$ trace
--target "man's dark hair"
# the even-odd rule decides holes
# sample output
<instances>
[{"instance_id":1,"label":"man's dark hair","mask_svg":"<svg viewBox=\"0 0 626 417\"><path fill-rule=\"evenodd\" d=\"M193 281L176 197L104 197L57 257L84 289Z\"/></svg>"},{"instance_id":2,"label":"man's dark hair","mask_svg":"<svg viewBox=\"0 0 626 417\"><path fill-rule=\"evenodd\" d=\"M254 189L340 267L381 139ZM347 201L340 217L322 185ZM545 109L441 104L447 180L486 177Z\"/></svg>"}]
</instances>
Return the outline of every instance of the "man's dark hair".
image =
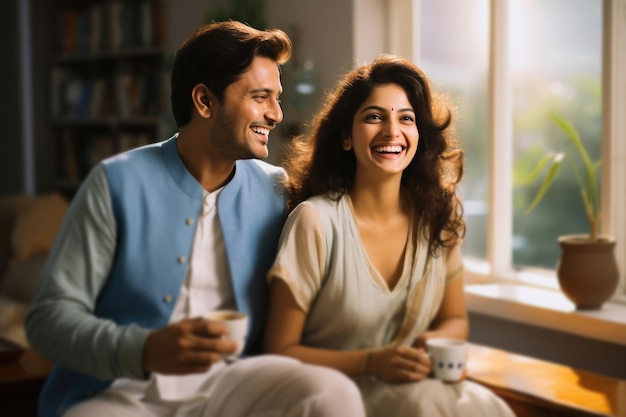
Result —
<instances>
[{"instance_id":1,"label":"man's dark hair","mask_svg":"<svg viewBox=\"0 0 626 417\"><path fill-rule=\"evenodd\" d=\"M255 57L260 56L270 58L280 66L291 57L292 45L287 34L278 29L258 30L238 21L226 21L205 25L199 28L186 40L176 54L171 77L171 102L173 114L178 128L186 125L191 119L193 105L191 95L192 89L199 84L204 84L221 102L227 86L236 81L250 65Z\"/></svg>"}]
</instances>

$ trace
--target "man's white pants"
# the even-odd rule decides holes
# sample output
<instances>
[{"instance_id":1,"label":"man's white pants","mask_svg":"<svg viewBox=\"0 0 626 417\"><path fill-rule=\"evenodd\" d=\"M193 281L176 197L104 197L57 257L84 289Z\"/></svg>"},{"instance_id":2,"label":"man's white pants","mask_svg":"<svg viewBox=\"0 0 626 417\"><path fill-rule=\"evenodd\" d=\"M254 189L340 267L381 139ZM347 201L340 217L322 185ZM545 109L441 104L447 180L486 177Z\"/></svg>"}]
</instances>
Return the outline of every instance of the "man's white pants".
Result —
<instances>
[{"instance_id":1,"label":"man's white pants","mask_svg":"<svg viewBox=\"0 0 626 417\"><path fill-rule=\"evenodd\" d=\"M207 374L207 378L198 393L182 401L162 400L147 392L134 392L113 387L69 409L64 417L128 417L148 416L187 417L328 417L333 416L366 417L360 392L353 381L338 371L325 367L303 364L296 360L280 356L265 355L237 361Z\"/></svg>"}]
</instances>

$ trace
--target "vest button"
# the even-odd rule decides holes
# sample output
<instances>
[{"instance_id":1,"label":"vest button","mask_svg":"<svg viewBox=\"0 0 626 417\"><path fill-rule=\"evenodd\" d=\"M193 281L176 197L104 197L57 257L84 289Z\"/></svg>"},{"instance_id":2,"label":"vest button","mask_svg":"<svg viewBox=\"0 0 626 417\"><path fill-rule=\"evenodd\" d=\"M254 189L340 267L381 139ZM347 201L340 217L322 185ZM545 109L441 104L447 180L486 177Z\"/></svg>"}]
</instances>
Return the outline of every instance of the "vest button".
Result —
<instances>
[{"instance_id":1,"label":"vest button","mask_svg":"<svg viewBox=\"0 0 626 417\"><path fill-rule=\"evenodd\" d=\"M172 296L168 294L163 297L163 301L166 303L170 303L172 300Z\"/></svg>"},{"instance_id":2,"label":"vest button","mask_svg":"<svg viewBox=\"0 0 626 417\"><path fill-rule=\"evenodd\" d=\"M182 264L186 262L186 257L184 256L180 256L177 258L177 262L180 264Z\"/></svg>"},{"instance_id":3,"label":"vest button","mask_svg":"<svg viewBox=\"0 0 626 417\"><path fill-rule=\"evenodd\" d=\"M194 219L190 217L188 217L185 221L186 224L188 225L192 225L194 223Z\"/></svg>"}]
</instances>

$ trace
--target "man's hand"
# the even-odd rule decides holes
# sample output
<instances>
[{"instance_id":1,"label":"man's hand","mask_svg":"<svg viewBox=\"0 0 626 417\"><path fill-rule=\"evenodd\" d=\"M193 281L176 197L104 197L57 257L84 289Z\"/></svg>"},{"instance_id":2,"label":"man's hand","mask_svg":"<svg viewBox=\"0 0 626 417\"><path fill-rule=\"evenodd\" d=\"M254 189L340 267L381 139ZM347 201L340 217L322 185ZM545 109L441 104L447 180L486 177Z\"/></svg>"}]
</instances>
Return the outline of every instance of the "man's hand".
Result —
<instances>
[{"instance_id":1,"label":"man's hand","mask_svg":"<svg viewBox=\"0 0 626 417\"><path fill-rule=\"evenodd\" d=\"M183 320L152 332L148 336L144 347L143 364L144 372L155 372L168 375L179 375L205 372L209 370L213 364L220 361L224 355L233 353L237 347L236 342L223 338L227 333L227 328L221 324L199 318Z\"/></svg>"}]
</instances>

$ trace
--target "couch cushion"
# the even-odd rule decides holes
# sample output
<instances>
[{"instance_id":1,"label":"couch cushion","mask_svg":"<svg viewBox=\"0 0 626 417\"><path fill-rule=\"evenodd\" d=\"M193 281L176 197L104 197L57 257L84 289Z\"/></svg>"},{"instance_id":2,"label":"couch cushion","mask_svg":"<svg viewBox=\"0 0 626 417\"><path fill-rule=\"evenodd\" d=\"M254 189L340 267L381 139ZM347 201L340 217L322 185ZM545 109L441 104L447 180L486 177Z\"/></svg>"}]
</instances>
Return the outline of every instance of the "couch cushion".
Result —
<instances>
[{"instance_id":1,"label":"couch cushion","mask_svg":"<svg viewBox=\"0 0 626 417\"><path fill-rule=\"evenodd\" d=\"M28 311L28 305L16 301L0 295L0 336L24 347L28 347L29 345L25 333L24 324L26 315Z\"/></svg>"},{"instance_id":2,"label":"couch cushion","mask_svg":"<svg viewBox=\"0 0 626 417\"><path fill-rule=\"evenodd\" d=\"M36 197L32 197L30 202L29 207L23 207L17 214L11 237L11 253L10 264L14 265L29 259L35 256L47 254L51 249L68 207L68 202L64 197L57 193L53 193Z\"/></svg>"},{"instance_id":3,"label":"couch cushion","mask_svg":"<svg viewBox=\"0 0 626 417\"><path fill-rule=\"evenodd\" d=\"M25 261L12 264L8 267L0 283L0 296L8 297L22 303L29 304L32 302L39 280L47 259L47 255L38 255L31 258Z\"/></svg>"},{"instance_id":4,"label":"couch cushion","mask_svg":"<svg viewBox=\"0 0 626 417\"><path fill-rule=\"evenodd\" d=\"M18 213L29 209L32 203L32 198L20 195L12 195L0 198L0 275L1 277L7 266L12 253L11 243L14 226Z\"/></svg>"}]
</instances>

